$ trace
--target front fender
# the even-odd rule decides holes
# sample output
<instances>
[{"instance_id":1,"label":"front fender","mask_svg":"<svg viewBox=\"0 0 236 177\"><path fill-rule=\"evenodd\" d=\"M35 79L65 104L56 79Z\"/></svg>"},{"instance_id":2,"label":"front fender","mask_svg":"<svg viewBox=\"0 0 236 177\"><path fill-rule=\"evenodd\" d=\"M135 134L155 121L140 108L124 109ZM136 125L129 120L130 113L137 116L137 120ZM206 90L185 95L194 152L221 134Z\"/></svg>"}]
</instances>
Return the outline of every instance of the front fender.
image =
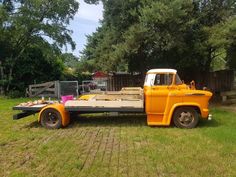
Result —
<instances>
[{"instance_id":1,"label":"front fender","mask_svg":"<svg viewBox=\"0 0 236 177\"><path fill-rule=\"evenodd\" d=\"M191 102L185 102L183 103L177 103L173 105L169 113L168 118L168 123L170 124L173 114L176 109L176 108L181 107L187 106L196 107L200 110L201 114L202 114L201 106L197 103Z\"/></svg>"},{"instance_id":2,"label":"front fender","mask_svg":"<svg viewBox=\"0 0 236 177\"><path fill-rule=\"evenodd\" d=\"M69 112L65 110L65 106L62 104L55 103L57 104L52 104L45 107L41 110L39 114L38 120L40 123L41 117L41 115L43 111L49 108L50 108L54 109L60 113L62 120L62 125L65 126L69 124L70 120L70 116Z\"/></svg>"}]
</instances>

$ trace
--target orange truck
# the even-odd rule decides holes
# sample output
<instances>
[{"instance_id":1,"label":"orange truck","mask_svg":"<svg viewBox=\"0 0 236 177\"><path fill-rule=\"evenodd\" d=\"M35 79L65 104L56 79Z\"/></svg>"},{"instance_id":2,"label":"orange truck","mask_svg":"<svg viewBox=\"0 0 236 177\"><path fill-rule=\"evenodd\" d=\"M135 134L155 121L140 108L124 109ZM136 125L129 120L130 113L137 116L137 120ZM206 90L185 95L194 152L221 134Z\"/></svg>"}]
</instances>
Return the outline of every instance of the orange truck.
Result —
<instances>
[{"instance_id":1,"label":"orange truck","mask_svg":"<svg viewBox=\"0 0 236 177\"><path fill-rule=\"evenodd\" d=\"M193 128L197 126L200 118L205 119L211 119L208 107L210 98L212 97L212 93L205 90L196 90L193 81L189 86L183 83L179 77L176 70L172 69L153 69L151 70L147 71L143 89L139 87L128 87L124 88L120 91L108 91L97 94L89 94L80 96L78 99L69 100L64 103L56 103L46 102L42 104L38 104L29 106L25 106L19 105L12 108L15 110L20 110L23 111L13 116L13 119L19 119L39 112L38 120L42 126L51 129L61 128L67 126L70 122L70 116L75 114L90 113L107 112L130 113L146 113L147 117L147 125L152 126L168 126L172 123L179 128Z\"/></svg>"}]
</instances>

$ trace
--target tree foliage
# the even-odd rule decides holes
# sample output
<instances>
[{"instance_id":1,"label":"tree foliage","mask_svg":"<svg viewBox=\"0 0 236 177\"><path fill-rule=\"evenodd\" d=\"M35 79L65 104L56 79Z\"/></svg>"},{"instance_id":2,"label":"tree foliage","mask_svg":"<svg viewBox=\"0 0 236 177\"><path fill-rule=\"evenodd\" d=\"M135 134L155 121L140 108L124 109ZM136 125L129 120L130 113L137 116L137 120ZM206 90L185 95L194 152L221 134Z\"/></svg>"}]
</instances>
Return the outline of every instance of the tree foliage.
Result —
<instances>
[{"instance_id":1,"label":"tree foliage","mask_svg":"<svg viewBox=\"0 0 236 177\"><path fill-rule=\"evenodd\" d=\"M68 44L74 49L75 45L71 37L71 31L66 28L69 22L74 16L78 9L79 3L75 0L31 0L27 1L21 0L1 0L0 3L0 72L0 87L1 92L8 91L16 79L20 79L16 76L23 76L24 73L31 72L31 76L33 77L37 71L48 73L48 72L52 72L51 77L55 76L53 72L58 72L56 66L61 65L59 61L60 55L60 49ZM29 65L26 64L33 63L33 68L27 69ZM40 76L35 78L42 78ZM37 66L38 62L40 66ZM43 70L47 68L49 70ZM43 74L46 76L49 74ZM50 41L50 45L48 41Z\"/></svg>"},{"instance_id":2,"label":"tree foliage","mask_svg":"<svg viewBox=\"0 0 236 177\"><path fill-rule=\"evenodd\" d=\"M104 7L104 18L101 23L101 27L94 33L88 37L88 42L82 57L83 61L94 61L95 65L90 68L110 71L127 70L133 72L137 71L142 73L151 68L158 67L173 67L190 73L195 70L202 71L210 71L212 61L224 56L229 66L234 65L235 57L235 25L236 5L235 0L173 0L169 1L159 0L102 0ZM98 3L98 0L87 0L88 3ZM227 55L221 55L223 50Z\"/></svg>"}]
</instances>

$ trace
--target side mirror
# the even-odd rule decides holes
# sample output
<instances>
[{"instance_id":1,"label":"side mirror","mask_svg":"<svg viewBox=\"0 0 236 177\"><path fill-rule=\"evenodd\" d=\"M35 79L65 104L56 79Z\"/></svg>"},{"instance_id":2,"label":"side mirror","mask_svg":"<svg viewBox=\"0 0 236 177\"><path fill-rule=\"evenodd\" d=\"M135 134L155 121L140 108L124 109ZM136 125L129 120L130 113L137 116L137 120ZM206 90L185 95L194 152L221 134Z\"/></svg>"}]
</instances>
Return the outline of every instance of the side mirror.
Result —
<instances>
[{"instance_id":1,"label":"side mirror","mask_svg":"<svg viewBox=\"0 0 236 177\"><path fill-rule=\"evenodd\" d=\"M191 90L195 90L196 89L195 82L193 79L190 83L190 88Z\"/></svg>"}]
</instances>

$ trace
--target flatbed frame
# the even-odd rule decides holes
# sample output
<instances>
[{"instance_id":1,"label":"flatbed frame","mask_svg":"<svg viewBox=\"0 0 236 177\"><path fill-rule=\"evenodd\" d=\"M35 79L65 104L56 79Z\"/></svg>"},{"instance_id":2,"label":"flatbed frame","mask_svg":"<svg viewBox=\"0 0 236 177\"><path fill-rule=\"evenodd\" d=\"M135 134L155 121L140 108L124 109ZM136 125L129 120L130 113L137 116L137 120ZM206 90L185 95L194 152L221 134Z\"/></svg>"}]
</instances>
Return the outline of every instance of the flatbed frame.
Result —
<instances>
[{"instance_id":1,"label":"flatbed frame","mask_svg":"<svg viewBox=\"0 0 236 177\"><path fill-rule=\"evenodd\" d=\"M13 120L17 120L31 115L35 114L39 112L45 107L49 104L43 104L43 105L27 106L15 106L14 105L13 110L18 110L23 111L14 115L13 116Z\"/></svg>"}]
</instances>

